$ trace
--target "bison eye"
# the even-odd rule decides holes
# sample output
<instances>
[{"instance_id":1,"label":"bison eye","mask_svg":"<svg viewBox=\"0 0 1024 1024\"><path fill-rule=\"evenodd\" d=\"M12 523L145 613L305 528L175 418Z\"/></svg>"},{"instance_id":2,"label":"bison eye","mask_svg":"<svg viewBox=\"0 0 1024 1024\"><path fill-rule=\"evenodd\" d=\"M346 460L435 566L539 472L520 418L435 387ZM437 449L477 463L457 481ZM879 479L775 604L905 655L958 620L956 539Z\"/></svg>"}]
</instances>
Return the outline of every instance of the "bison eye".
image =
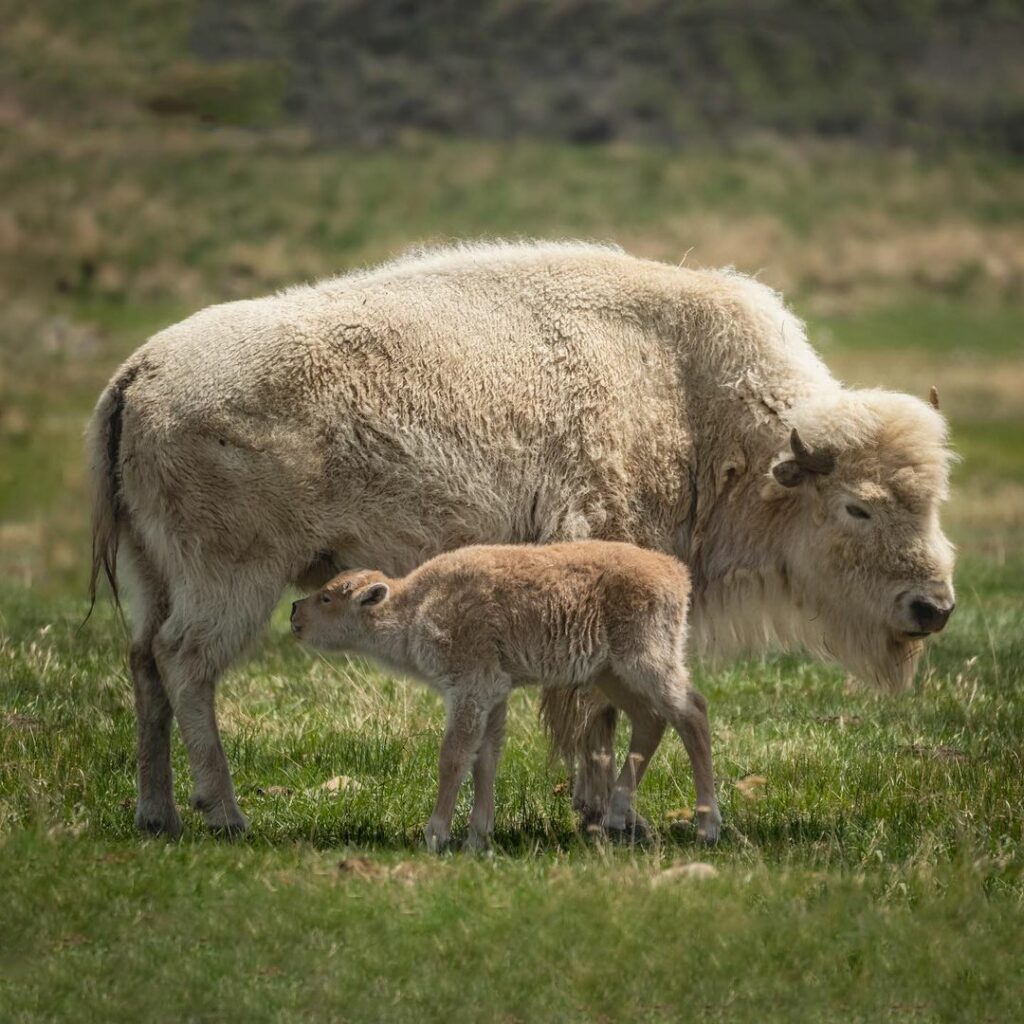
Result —
<instances>
[{"instance_id":1,"label":"bison eye","mask_svg":"<svg viewBox=\"0 0 1024 1024\"><path fill-rule=\"evenodd\" d=\"M866 520L871 518L871 514L859 506L852 504L846 504L846 512L852 517Z\"/></svg>"},{"instance_id":2,"label":"bison eye","mask_svg":"<svg viewBox=\"0 0 1024 1024\"><path fill-rule=\"evenodd\" d=\"M330 596L326 593L322 594L320 600L322 604L329 604L331 600Z\"/></svg>"}]
</instances>

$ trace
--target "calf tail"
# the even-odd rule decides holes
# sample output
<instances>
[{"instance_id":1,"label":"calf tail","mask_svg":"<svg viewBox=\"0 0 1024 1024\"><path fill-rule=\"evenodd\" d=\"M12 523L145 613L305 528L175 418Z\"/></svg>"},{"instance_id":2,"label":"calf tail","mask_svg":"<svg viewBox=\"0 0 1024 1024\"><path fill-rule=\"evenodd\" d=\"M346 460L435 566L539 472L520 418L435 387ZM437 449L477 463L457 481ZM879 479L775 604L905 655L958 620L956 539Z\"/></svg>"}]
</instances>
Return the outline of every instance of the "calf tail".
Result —
<instances>
[{"instance_id":1,"label":"calf tail","mask_svg":"<svg viewBox=\"0 0 1024 1024\"><path fill-rule=\"evenodd\" d=\"M553 754L563 759L570 767L574 765L581 741L595 714L607 707L607 703L591 693L568 687L544 687L541 692L540 715L544 728L548 735Z\"/></svg>"},{"instance_id":2,"label":"calf tail","mask_svg":"<svg viewBox=\"0 0 1024 1024\"><path fill-rule=\"evenodd\" d=\"M133 366L119 374L101 395L90 423L87 436L87 448L92 496L92 555L89 588L90 605L87 620L95 605L101 572L109 582L116 605L120 608L116 564L120 535L124 514L120 491L121 476L120 453L126 390L138 372Z\"/></svg>"}]
</instances>

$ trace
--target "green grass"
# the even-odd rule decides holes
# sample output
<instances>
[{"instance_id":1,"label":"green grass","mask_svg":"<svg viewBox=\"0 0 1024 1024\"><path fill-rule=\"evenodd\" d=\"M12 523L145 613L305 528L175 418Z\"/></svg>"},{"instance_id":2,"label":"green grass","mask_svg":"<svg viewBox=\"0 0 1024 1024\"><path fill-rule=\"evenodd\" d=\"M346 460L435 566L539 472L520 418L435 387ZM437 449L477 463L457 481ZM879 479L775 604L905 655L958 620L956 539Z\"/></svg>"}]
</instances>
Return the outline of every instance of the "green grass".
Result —
<instances>
[{"instance_id":1,"label":"green grass","mask_svg":"<svg viewBox=\"0 0 1024 1024\"><path fill-rule=\"evenodd\" d=\"M654 887L650 863L626 857L535 855L529 859L433 863L374 858L380 877L351 877L337 869L336 859L298 845L277 851L146 844L125 852L67 835L26 837L7 846L0 874L16 926L4 938L20 951L5 958L3 989L9 1019L65 1018L137 1021L144 1006L153 1019L180 1020L512 1021L679 1020L684 1012L711 1021L1013 1020L1020 1001L1019 908L1011 898L991 894L991 867L965 864L924 874L886 870L832 877L752 865L703 882Z\"/></svg>"},{"instance_id":2,"label":"green grass","mask_svg":"<svg viewBox=\"0 0 1024 1024\"><path fill-rule=\"evenodd\" d=\"M731 850L808 866L845 867L939 855L994 854L1021 839L1022 764L1016 738L1024 732L1024 636L1020 634L1019 596L990 583L979 590L968 571L959 584L972 595L948 634L935 642L915 692L897 697L845 692L842 672L788 658L698 673L697 682L714 704L718 766ZM359 662L326 662L295 646L279 616L258 655L232 672L220 690L229 754L243 801L253 814L252 841L272 844L302 841L326 848L346 842L415 850L431 806L442 708L428 692L389 679ZM0 823L7 828L43 828L58 820L100 837L131 839L133 712L125 669L115 654L124 644L108 615L78 632L81 604L39 600L16 589L3 594L3 708L17 718L3 721L6 775L0 787ZM558 848L577 844L568 802L557 795L565 771L547 759L530 696L516 696L513 731L499 788L499 844L519 855L538 843ZM656 823L693 804L688 765L679 743L667 743L657 766L644 781L642 804ZM747 801L731 783L752 773L770 780L756 801ZM356 780L356 790L332 796L318 787L338 774ZM178 751L179 802L187 804L188 772ZM693 847L688 831L667 829L664 843Z\"/></svg>"},{"instance_id":3,"label":"green grass","mask_svg":"<svg viewBox=\"0 0 1024 1024\"><path fill-rule=\"evenodd\" d=\"M316 659L289 640L280 614L256 654L229 674L219 694L226 745L252 831L244 841L223 844L189 812L181 843L142 840L131 832L134 722L120 624L106 607L80 632L81 600L47 600L9 585L0 596L0 885L6 896L5 928L0 935L0 1005L11 1020L139 1018L243 1020L423 1020L454 1014L468 1020L672 1020L684 1006L711 1020L1008 1020L1024 991L1019 930L1024 924L1024 640L1020 562L993 573L991 562L967 563L960 579L961 611L931 650L914 692L891 698L848 688L838 670L784 657L697 673L711 704L717 770L726 828L719 848L704 850L679 812L694 805L689 769L678 741L667 739L640 792L640 809L658 828L650 849L607 848L576 835L561 769L547 758L531 694L517 694L498 789L497 850L490 859L454 853L436 861L421 850L420 831L432 801L442 708L432 695L356 661ZM698 860L714 865L717 878L657 882L667 866ZM185 807L189 785L183 751L175 745L178 799ZM751 799L735 784L751 774L767 780ZM353 781L336 794L321 787L339 774Z\"/></svg>"}]
</instances>

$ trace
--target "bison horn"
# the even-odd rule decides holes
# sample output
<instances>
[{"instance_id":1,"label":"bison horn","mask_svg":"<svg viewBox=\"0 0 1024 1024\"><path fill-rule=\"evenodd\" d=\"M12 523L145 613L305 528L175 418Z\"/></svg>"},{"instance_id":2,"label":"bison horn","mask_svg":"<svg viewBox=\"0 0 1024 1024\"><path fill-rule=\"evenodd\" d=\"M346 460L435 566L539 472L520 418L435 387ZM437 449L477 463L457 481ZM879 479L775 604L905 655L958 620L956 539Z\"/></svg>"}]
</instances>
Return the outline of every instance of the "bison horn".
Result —
<instances>
[{"instance_id":1,"label":"bison horn","mask_svg":"<svg viewBox=\"0 0 1024 1024\"><path fill-rule=\"evenodd\" d=\"M935 410L939 410L940 407L938 389L933 385L930 389L929 394L929 402Z\"/></svg>"},{"instance_id":2,"label":"bison horn","mask_svg":"<svg viewBox=\"0 0 1024 1024\"><path fill-rule=\"evenodd\" d=\"M799 435L797 429L793 427L790 439L791 446L797 465L806 471L820 475L827 475L835 469L835 457L832 453L825 450L815 452L808 448Z\"/></svg>"}]
</instances>

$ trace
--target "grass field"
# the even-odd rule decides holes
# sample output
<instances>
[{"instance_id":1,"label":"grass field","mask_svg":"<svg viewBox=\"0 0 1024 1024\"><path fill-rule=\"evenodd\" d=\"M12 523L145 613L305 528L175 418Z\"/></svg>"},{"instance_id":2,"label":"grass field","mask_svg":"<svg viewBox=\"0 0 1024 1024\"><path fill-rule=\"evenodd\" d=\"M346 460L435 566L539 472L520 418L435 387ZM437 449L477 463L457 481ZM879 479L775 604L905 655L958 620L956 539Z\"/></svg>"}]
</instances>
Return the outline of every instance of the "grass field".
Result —
<instances>
[{"instance_id":1,"label":"grass field","mask_svg":"<svg viewBox=\"0 0 1024 1024\"><path fill-rule=\"evenodd\" d=\"M1024 175L1019 164L969 151L929 159L909 153L759 140L726 153L411 138L386 151L320 151L288 124L231 125L263 117L265 95L224 124L153 113L152 91L210 74L181 55L188 21L178 4L139 4L115 29L73 5L48 3L8 19L0 65L0 301L0 1020L458 1020L1013 1021L1024 998ZM122 627L106 603L82 629L88 536L80 435L91 404L119 360L154 330L203 305L361 264L420 241L498 235L578 236L616 240L639 254L703 264L734 263L784 289L840 377L924 394L937 383L960 456L945 522L960 551L957 615L930 648L913 692L893 697L860 690L840 670L791 655L694 670L709 699L725 834L716 850L700 848L687 818L695 797L680 743L667 741L640 791L640 809L658 828L650 849L607 847L576 835L562 766L549 762L530 693L516 695L499 789L495 856L427 858L419 840L432 801L441 712L436 699L357 661L317 659L291 642L280 613L257 650L224 680L218 708L250 835L232 844L207 836L191 812L180 843L142 839L132 832L134 722ZM190 790L183 751L174 746L180 806ZM232 103L249 71L218 71ZM713 878L672 870L694 862L713 866Z\"/></svg>"}]
</instances>

